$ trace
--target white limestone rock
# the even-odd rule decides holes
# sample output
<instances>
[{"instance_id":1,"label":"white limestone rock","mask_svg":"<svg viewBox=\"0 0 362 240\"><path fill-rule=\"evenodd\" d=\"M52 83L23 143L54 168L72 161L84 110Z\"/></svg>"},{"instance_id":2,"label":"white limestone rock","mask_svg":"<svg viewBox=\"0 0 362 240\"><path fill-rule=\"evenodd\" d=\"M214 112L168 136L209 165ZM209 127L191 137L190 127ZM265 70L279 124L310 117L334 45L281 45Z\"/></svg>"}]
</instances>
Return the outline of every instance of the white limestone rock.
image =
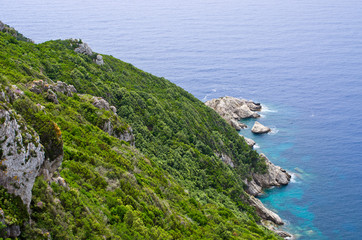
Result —
<instances>
[{"instance_id":1,"label":"white limestone rock","mask_svg":"<svg viewBox=\"0 0 362 240\"><path fill-rule=\"evenodd\" d=\"M261 134L270 132L271 130L270 128L263 125L257 121L254 124L254 125L251 130L253 133L257 134Z\"/></svg>"},{"instance_id":2,"label":"white limestone rock","mask_svg":"<svg viewBox=\"0 0 362 240\"><path fill-rule=\"evenodd\" d=\"M253 139L247 138L243 136L246 143L252 148L256 143Z\"/></svg>"},{"instance_id":3,"label":"white limestone rock","mask_svg":"<svg viewBox=\"0 0 362 240\"><path fill-rule=\"evenodd\" d=\"M233 127L237 130L239 130L246 127L246 125L238 122L240 119L249 118L256 118L261 116L254 111L261 110L261 106L259 103L255 103L254 102L227 96L226 97L222 97L205 102L206 105L213 109Z\"/></svg>"},{"instance_id":4,"label":"white limestone rock","mask_svg":"<svg viewBox=\"0 0 362 240\"><path fill-rule=\"evenodd\" d=\"M4 186L9 192L20 197L25 205L29 207L31 201L32 191L35 179L38 176L40 169L44 162L45 158L45 153L43 147L40 143L40 139L37 133L31 128L26 125L24 120L12 110L10 110L6 104L0 104L0 163L0 185Z\"/></svg>"},{"instance_id":5,"label":"white limestone rock","mask_svg":"<svg viewBox=\"0 0 362 240\"><path fill-rule=\"evenodd\" d=\"M101 55L97 55L96 62L97 65L103 65L104 64L103 57Z\"/></svg>"},{"instance_id":6,"label":"white limestone rock","mask_svg":"<svg viewBox=\"0 0 362 240\"><path fill-rule=\"evenodd\" d=\"M87 43L83 43L79 44L77 48L74 49L74 51L78 53L87 55L91 56L93 53L92 49L89 47Z\"/></svg>"},{"instance_id":7,"label":"white limestone rock","mask_svg":"<svg viewBox=\"0 0 362 240\"><path fill-rule=\"evenodd\" d=\"M250 194L248 200L247 200L250 205L255 207L256 211L257 214L263 219L271 221L276 224L279 225L283 225L284 223L278 214L266 208L261 201L253 196L250 196Z\"/></svg>"}]
</instances>

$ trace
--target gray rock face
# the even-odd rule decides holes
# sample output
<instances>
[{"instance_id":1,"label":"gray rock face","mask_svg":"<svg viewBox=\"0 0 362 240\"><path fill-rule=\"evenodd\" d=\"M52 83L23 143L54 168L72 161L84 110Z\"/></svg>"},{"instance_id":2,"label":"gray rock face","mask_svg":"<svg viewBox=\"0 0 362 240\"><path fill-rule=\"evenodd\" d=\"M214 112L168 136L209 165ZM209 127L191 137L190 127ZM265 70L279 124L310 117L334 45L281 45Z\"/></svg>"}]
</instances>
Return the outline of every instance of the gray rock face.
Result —
<instances>
[{"instance_id":1,"label":"gray rock face","mask_svg":"<svg viewBox=\"0 0 362 240\"><path fill-rule=\"evenodd\" d=\"M74 49L75 52L91 56L93 53L92 49L89 47L87 43L82 43L78 45L78 48Z\"/></svg>"},{"instance_id":2,"label":"gray rock face","mask_svg":"<svg viewBox=\"0 0 362 240\"><path fill-rule=\"evenodd\" d=\"M117 110L115 106L111 106L110 109L111 111L112 109L113 113L115 113L116 115L117 111Z\"/></svg>"},{"instance_id":3,"label":"gray rock face","mask_svg":"<svg viewBox=\"0 0 362 240\"><path fill-rule=\"evenodd\" d=\"M126 131L124 133L120 134L117 136L116 137L121 140L128 142L133 146L135 146L135 138L133 134L133 129L130 127L128 127Z\"/></svg>"},{"instance_id":4,"label":"gray rock face","mask_svg":"<svg viewBox=\"0 0 362 240\"><path fill-rule=\"evenodd\" d=\"M21 197L22 200L27 207L29 207L31 200L32 190L36 176L38 176L40 169L44 162L45 154L43 147L40 143L40 139L37 133L26 125L24 120L12 110L11 110L4 104L0 104L0 152L1 156L0 167L0 184L6 188L8 192Z\"/></svg>"},{"instance_id":5,"label":"gray rock face","mask_svg":"<svg viewBox=\"0 0 362 240\"><path fill-rule=\"evenodd\" d=\"M221 160L226 164L232 167L234 167L234 164L231 158L227 155L223 153L219 154L220 153L214 153L219 157L220 157Z\"/></svg>"},{"instance_id":6,"label":"gray rock face","mask_svg":"<svg viewBox=\"0 0 362 240\"><path fill-rule=\"evenodd\" d=\"M57 99L55 92L56 93L62 93L70 97L74 95L72 94L77 92L77 91L73 85L69 85L63 82L59 81L55 82L57 83L49 84L47 83L42 80L37 80L33 81L29 89L33 92L39 94L46 92L50 90L55 94L55 96L50 99L51 101L55 101L56 103L55 99Z\"/></svg>"},{"instance_id":7,"label":"gray rock face","mask_svg":"<svg viewBox=\"0 0 362 240\"><path fill-rule=\"evenodd\" d=\"M249 146L252 147L257 143L255 141L249 138L244 137L244 139Z\"/></svg>"},{"instance_id":8,"label":"gray rock face","mask_svg":"<svg viewBox=\"0 0 362 240\"><path fill-rule=\"evenodd\" d=\"M5 90L6 88L6 93L10 102L12 102L16 100L25 94L24 93L24 92L17 87L16 85L12 85L11 87L6 87Z\"/></svg>"},{"instance_id":9,"label":"gray rock face","mask_svg":"<svg viewBox=\"0 0 362 240\"><path fill-rule=\"evenodd\" d=\"M256 118L261 116L257 113L253 111L261 110L261 105L258 103L254 103L254 102L236 98L227 96L228 97L223 97L205 102L206 105L213 109L233 127L237 130L239 130L246 127L246 125L238 122L240 119L249 118Z\"/></svg>"},{"instance_id":10,"label":"gray rock face","mask_svg":"<svg viewBox=\"0 0 362 240\"><path fill-rule=\"evenodd\" d=\"M115 116L111 118L106 121L105 122L103 126L99 126L102 130L106 132L110 135L115 137L121 140L128 142L133 146L135 146L135 138L133 134L133 131L131 127L129 127L124 131L119 131L115 129L116 127L114 126L120 125L119 120L116 114L117 110L116 107L110 105L106 100L101 97L92 97L91 101L95 107L109 111L113 112Z\"/></svg>"},{"instance_id":11,"label":"gray rock face","mask_svg":"<svg viewBox=\"0 0 362 240\"><path fill-rule=\"evenodd\" d=\"M285 170L280 167L273 164L264 154L260 154L261 158L265 160L267 167L267 173L263 174L252 173L252 178L254 178L250 181L246 180L244 182L246 183L247 187L246 191L250 194L254 196L256 196L262 193L262 189L265 188L269 188L273 186L278 186L287 185L291 179L291 175Z\"/></svg>"},{"instance_id":12,"label":"gray rock face","mask_svg":"<svg viewBox=\"0 0 362 240\"><path fill-rule=\"evenodd\" d=\"M50 89L49 88L46 95L46 99L56 104L59 104L59 101L58 101L56 93L52 90Z\"/></svg>"},{"instance_id":13,"label":"gray rock face","mask_svg":"<svg viewBox=\"0 0 362 240\"><path fill-rule=\"evenodd\" d=\"M259 174L253 173L253 178L256 183L263 188L267 188L273 186L278 186L287 185L291 179L291 175L287 173L287 171L278 166L274 165L264 154L260 154L261 158L265 159L268 171L266 174Z\"/></svg>"},{"instance_id":14,"label":"gray rock face","mask_svg":"<svg viewBox=\"0 0 362 240\"><path fill-rule=\"evenodd\" d=\"M58 93L62 93L70 97L74 95L72 94L77 92L77 91L73 85L69 85L63 82L59 81L56 82L58 83L50 85L50 88L54 91Z\"/></svg>"},{"instance_id":15,"label":"gray rock face","mask_svg":"<svg viewBox=\"0 0 362 240\"><path fill-rule=\"evenodd\" d=\"M110 105L106 100L101 97L94 97L92 98L93 104L94 106L100 109L104 109L108 111L111 110Z\"/></svg>"},{"instance_id":16,"label":"gray rock face","mask_svg":"<svg viewBox=\"0 0 362 240\"><path fill-rule=\"evenodd\" d=\"M261 201L253 196L249 196L249 199L247 200L250 205L255 207L257 214L262 218L266 220L272 221L274 223L279 225L283 225L284 223L281 218L277 214L272 211L268 209L263 205Z\"/></svg>"},{"instance_id":17,"label":"gray rock face","mask_svg":"<svg viewBox=\"0 0 362 240\"><path fill-rule=\"evenodd\" d=\"M103 65L104 64L103 57L101 55L97 55L96 62L97 65Z\"/></svg>"},{"instance_id":18,"label":"gray rock face","mask_svg":"<svg viewBox=\"0 0 362 240\"><path fill-rule=\"evenodd\" d=\"M257 121L254 124L254 125L251 130L253 133L258 134L266 133L271 131L271 129L270 128L263 125Z\"/></svg>"}]
</instances>

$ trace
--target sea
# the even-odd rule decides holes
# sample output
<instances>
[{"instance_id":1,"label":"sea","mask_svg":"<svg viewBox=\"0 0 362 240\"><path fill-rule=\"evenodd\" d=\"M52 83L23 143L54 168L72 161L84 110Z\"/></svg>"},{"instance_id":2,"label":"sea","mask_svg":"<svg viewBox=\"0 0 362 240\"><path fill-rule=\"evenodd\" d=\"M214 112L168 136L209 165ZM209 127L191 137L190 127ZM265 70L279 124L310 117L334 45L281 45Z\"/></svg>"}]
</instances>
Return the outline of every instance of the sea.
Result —
<instances>
[{"instance_id":1,"label":"sea","mask_svg":"<svg viewBox=\"0 0 362 240\"><path fill-rule=\"evenodd\" d=\"M239 133L256 140L256 150L265 153L272 162L288 170L292 175L292 181L287 187L269 189L260 197L264 204L279 214L286 223L283 228L301 239L342 239L355 240L362 239L362 0L186 0L182 1L168 0L105 0L101 1L83 0L0 0L0 20L14 27L26 36L39 43L52 39L80 38L96 52L114 56L152 74L166 78L182 87L202 101L224 96L231 96L254 100L264 105L259 121L273 130L267 135L254 135L250 131L255 119L244 120L249 127Z\"/></svg>"}]
</instances>

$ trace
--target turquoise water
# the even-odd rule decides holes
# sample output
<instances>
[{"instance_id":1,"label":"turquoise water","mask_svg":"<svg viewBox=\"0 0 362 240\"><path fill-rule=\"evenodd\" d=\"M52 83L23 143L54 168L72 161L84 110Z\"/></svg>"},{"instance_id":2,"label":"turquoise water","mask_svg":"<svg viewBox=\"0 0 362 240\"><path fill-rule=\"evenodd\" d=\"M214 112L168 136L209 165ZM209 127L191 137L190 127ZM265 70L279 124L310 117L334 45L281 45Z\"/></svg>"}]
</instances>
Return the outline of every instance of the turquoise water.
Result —
<instances>
[{"instance_id":1,"label":"turquoise water","mask_svg":"<svg viewBox=\"0 0 362 240\"><path fill-rule=\"evenodd\" d=\"M18 0L0 0L0 18L37 42L42 42L50 39L81 38L97 52L113 55L144 70L171 80L204 101L213 98L227 95L260 101L268 108L260 122L273 128L273 133L255 137L248 129L240 132L256 140L259 152L264 152L275 163L293 173L293 181L288 187L271 189L262 197L262 201L277 212L287 223L285 228L304 239L360 239L362 235L362 118L362 0L339 1L335 0L252 0L197 0L175 1L157 0L153 1L137 0L74 1ZM252 126L253 120L247 120L248 125Z\"/></svg>"}]
</instances>

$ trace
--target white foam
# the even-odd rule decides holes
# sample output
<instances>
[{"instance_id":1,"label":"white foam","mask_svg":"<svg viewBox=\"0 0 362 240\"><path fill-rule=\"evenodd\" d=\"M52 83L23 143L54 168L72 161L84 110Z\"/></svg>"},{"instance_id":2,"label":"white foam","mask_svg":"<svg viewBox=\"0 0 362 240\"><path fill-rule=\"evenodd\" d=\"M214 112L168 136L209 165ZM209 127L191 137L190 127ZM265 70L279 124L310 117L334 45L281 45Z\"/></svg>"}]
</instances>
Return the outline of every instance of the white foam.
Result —
<instances>
[{"instance_id":1,"label":"white foam","mask_svg":"<svg viewBox=\"0 0 362 240\"><path fill-rule=\"evenodd\" d=\"M300 181L297 181L298 177L299 179L298 174L291 172L289 172L291 176L290 182L293 183L300 183Z\"/></svg>"},{"instance_id":2,"label":"white foam","mask_svg":"<svg viewBox=\"0 0 362 240\"><path fill-rule=\"evenodd\" d=\"M261 104L262 107L261 112L279 112L276 110L269 109L266 105Z\"/></svg>"},{"instance_id":3,"label":"white foam","mask_svg":"<svg viewBox=\"0 0 362 240\"><path fill-rule=\"evenodd\" d=\"M260 149L260 146L257 144L256 143L253 147L253 149Z\"/></svg>"},{"instance_id":4,"label":"white foam","mask_svg":"<svg viewBox=\"0 0 362 240\"><path fill-rule=\"evenodd\" d=\"M273 135L277 134L279 131L276 127L271 127L270 129L272 130L267 134Z\"/></svg>"}]
</instances>

